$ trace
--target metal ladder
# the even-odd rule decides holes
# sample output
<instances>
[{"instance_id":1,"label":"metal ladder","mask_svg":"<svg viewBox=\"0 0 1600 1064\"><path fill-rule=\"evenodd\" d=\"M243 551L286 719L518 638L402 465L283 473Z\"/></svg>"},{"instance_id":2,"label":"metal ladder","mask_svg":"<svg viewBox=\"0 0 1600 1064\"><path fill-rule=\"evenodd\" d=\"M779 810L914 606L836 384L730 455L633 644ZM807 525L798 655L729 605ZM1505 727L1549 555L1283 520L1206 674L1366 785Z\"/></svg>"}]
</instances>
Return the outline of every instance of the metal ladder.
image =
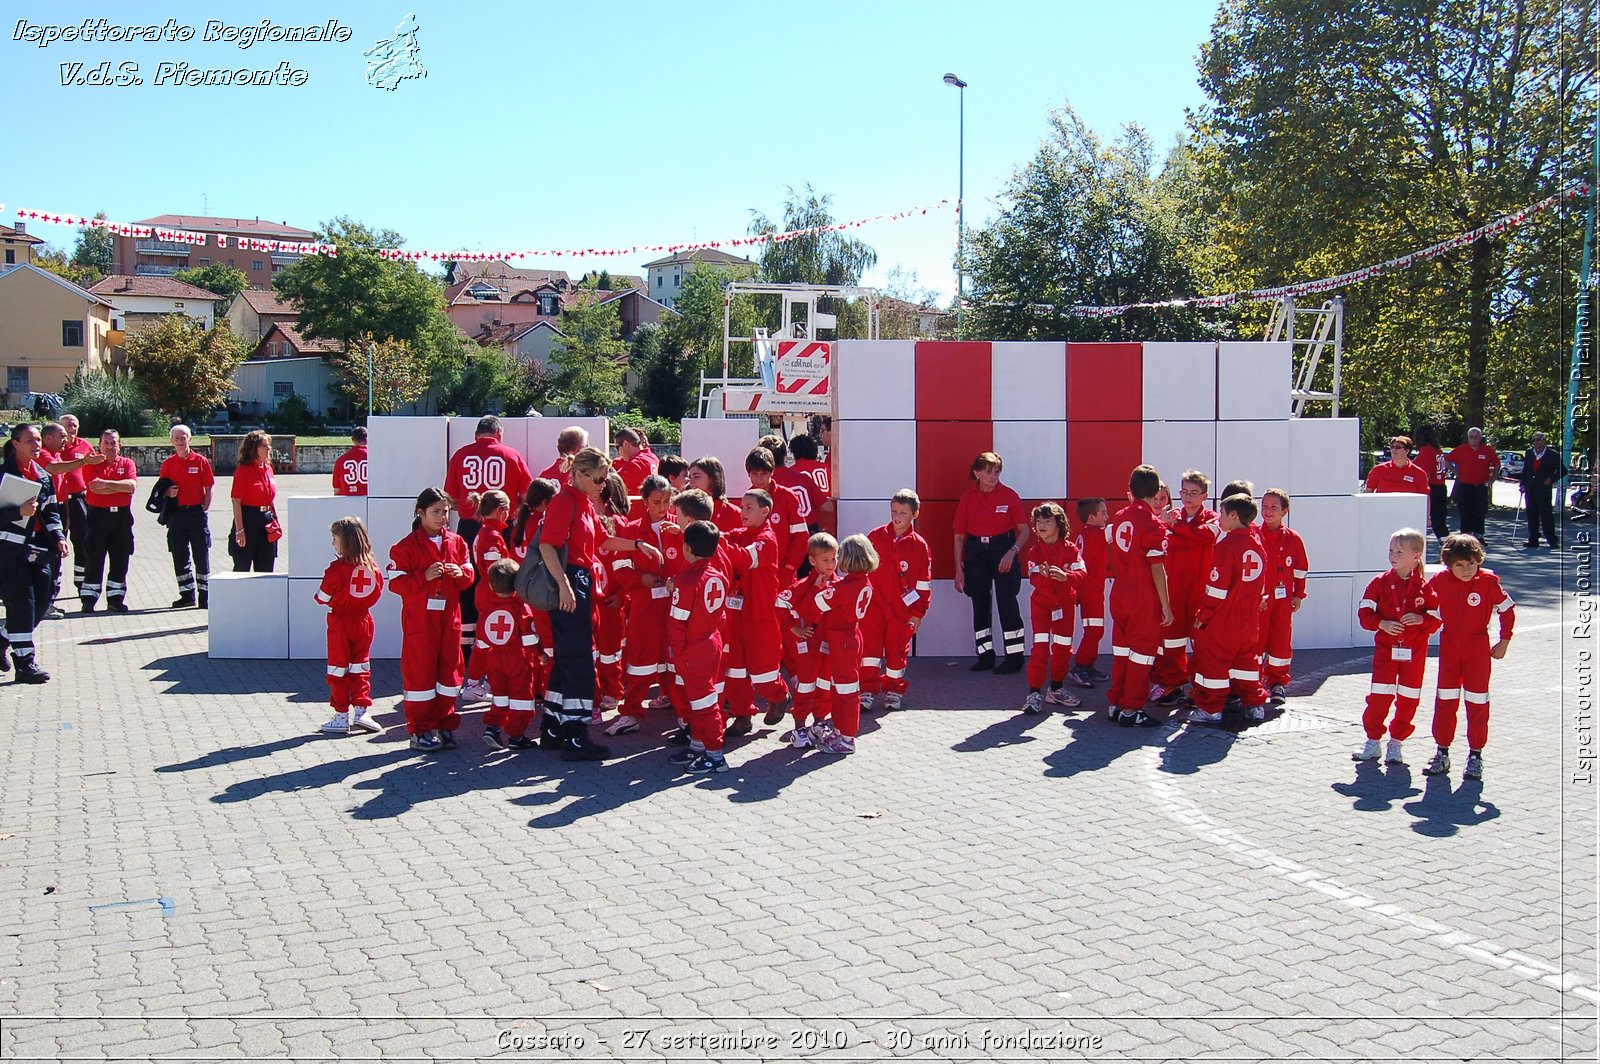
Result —
<instances>
[{"instance_id":1,"label":"metal ladder","mask_svg":"<svg viewBox=\"0 0 1600 1064\"><path fill-rule=\"evenodd\" d=\"M1290 341L1296 370L1292 393L1292 414L1296 417L1305 416L1306 406L1312 402L1331 402L1331 417L1340 417L1343 320L1344 298L1337 295L1316 309L1297 307L1294 296L1286 296L1274 304L1265 332L1265 339L1270 342ZM1331 391L1313 390L1317 371L1325 353L1331 354L1333 379ZM1309 329L1309 334L1302 336L1298 330Z\"/></svg>"}]
</instances>

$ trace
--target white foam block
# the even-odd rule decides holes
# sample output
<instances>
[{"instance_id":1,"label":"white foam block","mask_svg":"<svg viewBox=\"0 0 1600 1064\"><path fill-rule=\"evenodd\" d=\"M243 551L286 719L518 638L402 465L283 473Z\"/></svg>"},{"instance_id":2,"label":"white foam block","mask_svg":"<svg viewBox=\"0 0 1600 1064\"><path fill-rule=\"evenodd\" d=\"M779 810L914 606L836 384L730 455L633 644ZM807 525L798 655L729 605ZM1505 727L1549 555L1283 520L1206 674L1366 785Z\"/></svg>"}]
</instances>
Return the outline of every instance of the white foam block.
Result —
<instances>
[{"instance_id":1,"label":"white foam block","mask_svg":"<svg viewBox=\"0 0 1600 1064\"><path fill-rule=\"evenodd\" d=\"M837 344L834 383L836 390L837 420L915 420L915 341L905 340L877 341L847 340Z\"/></svg>"},{"instance_id":2,"label":"white foam block","mask_svg":"<svg viewBox=\"0 0 1600 1064\"><path fill-rule=\"evenodd\" d=\"M994 449L1005 459L1004 481L1024 499L1064 500L1067 489L1067 424L1063 416L1054 421L994 421L993 426Z\"/></svg>"},{"instance_id":3,"label":"white foam block","mask_svg":"<svg viewBox=\"0 0 1600 1064\"><path fill-rule=\"evenodd\" d=\"M1066 342L996 342L992 344L991 365L992 382L991 415L992 421L1041 421L1064 422L1066 417ZM1012 479L1008 456L1007 474L1008 484ZM1000 454L1009 456L1009 452L1001 449Z\"/></svg>"},{"instance_id":4,"label":"white foam block","mask_svg":"<svg viewBox=\"0 0 1600 1064\"><path fill-rule=\"evenodd\" d=\"M838 539L854 534L867 534L873 529L889 521L888 495L878 499L865 500L838 500L837 505Z\"/></svg>"},{"instance_id":5,"label":"white foam block","mask_svg":"<svg viewBox=\"0 0 1600 1064\"><path fill-rule=\"evenodd\" d=\"M1216 475L1213 479L1218 491L1228 482L1238 479L1247 479L1253 483L1258 500L1262 491L1272 487L1285 487L1289 481L1288 420L1278 421L1224 421L1217 424Z\"/></svg>"},{"instance_id":6,"label":"white foam block","mask_svg":"<svg viewBox=\"0 0 1600 1064\"><path fill-rule=\"evenodd\" d=\"M401 601L398 595L390 592L386 586L384 593L372 607L370 611L374 621L374 642L370 655L371 659L399 659L402 640L401 615Z\"/></svg>"},{"instance_id":7,"label":"white foam block","mask_svg":"<svg viewBox=\"0 0 1600 1064\"><path fill-rule=\"evenodd\" d=\"M839 499L885 500L902 487L915 489L917 478L917 440L916 421L852 421L835 423L834 442L840 458L836 491Z\"/></svg>"},{"instance_id":8,"label":"white foam block","mask_svg":"<svg viewBox=\"0 0 1600 1064\"><path fill-rule=\"evenodd\" d=\"M287 543L288 570L291 577L314 577L319 579L332 557L330 525L336 520L348 516L355 516L368 523L368 497L295 496L287 499L285 509L285 539Z\"/></svg>"},{"instance_id":9,"label":"white foam block","mask_svg":"<svg viewBox=\"0 0 1600 1064\"><path fill-rule=\"evenodd\" d=\"M1300 649L1339 648L1352 646L1353 604L1352 584L1356 578L1348 574L1314 576L1307 580L1307 597L1293 619L1293 648Z\"/></svg>"},{"instance_id":10,"label":"white foam block","mask_svg":"<svg viewBox=\"0 0 1600 1064\"><path fill-rule=\"evenodd\" d=\"M1216 422L1147 421L1143 423L1141 455L1143 462L1156 468L1174 493L1180 490L1179 480L1184 472L1194 469L1206 474L1216 491L1221 486L1217 481L1217 427Z\"/></svg>"},{"instance_id":11,"label":"white foam block","mask_svg":"<svg viewBox=\"0 0 1600 1064\"><path fill-rule=\"evenodd\" d=\"M289 580L288 599L289 629L288 657L295 660L326 659L326 635L328 608L314 600L320 584L320 579L293 577Z\"/></svg>"},{"instance_id":12,"label":"white foam block","mask_svg":"<svg viewBox=\"0 0 1600 1064\"><path fill-rule=\"evenodd\" d=\"M720 459L725 468L728 498L736 500L749 488L749 479L744 467L745 458L756 443L762 430L762 422L746 419L684 419L682 423L682 437L681 454L690 463L703 456L713 456Z\"/></svg>"},{"instance_id":13,"label":"white foam block","mask_svg":"<svg viewBox=\"0 0 1600 1064\"><path fill-rule=\"evenodd\" d=\"M283 660L288 655L288 575L274 573L212 573L209 584L208 657Z\"/></svg>"},{"instance_id":14,"label":"white foam block","mask_svg":"<svg viewBox=\"0 0 1600 1064\"><path fill-rule=\"evenodd\" d=\"M537 476L558 458L557 442L561 432L570 427L582 428L588 435L589 445L610 454L610 440L609 419L601 417L583 417L554 416L550 417L521 419L525 427L524 452L532 474Z\"/></svg>"},{"instance_id":15,"label":"white foam block","mask_svg":"<svg viewBox=\"0 0 1600 1064\"><path fill-rule=\"evenodd\" d=\"M1305 544L1311 571L1319 574L1355 571L1358 567L1359 501L1354 495L1339 496L1293 496L1287 522L1302 538Z\"/></svg>"},{"instance_id":16,"label":"white foam block","mask_svg":"<svg viewBox=\"0 0 1600 1064\"><path fill-rule=\"evenodd\" d=\"M1288 483L1284 486L1294 498L1311 495L1341 495L1359 491L1359 418L1292 418L1289 422L1289 450L1290 466Z\"/></svg>"},{"instance_id":17,"label":"white foam block","mask_svg":"<svg viewBox=\"0 0 1600 1064\"><path fill-rule=\"evenodd\" d=\"M1157 342L1145 341L1143 345L1143 418L1152 421L1214 421L1216 417L1217 345L1213 342Z\"/></svg>"},{"instance_id":18,"label":"white foam block","mask_svg":"<svg viewBox=\"0 0 1600 1064\"><path fill-rule=\"evenodd\" d=\"M1218 419L1224 422L1238 420L1288 419L1291 413L1292 348L1288 342L1223 342L1218 345L1217 381Z\"/></svg>"},{"instance_id":19,"label":"white foam block","mask_svg":"<svg viewBox=\"0 0 1600 1064\"><path fill-rule=\"evenodd\" d=\"M976 653L974 639L970 599L956 592L953 581L934 580L932 584L930 609L918 632L915 648L918 657L972 657ZM1018 600L1025 629L1028 623L1031 586L1024 581ZM992 613L992 628L997 656L1003 654L1001 628L997 612Z\"/></svg>"},{"instance_id":20,"label":"white foam block","mask_svg":"<svg viewBox=\"0 0 1600 1064\"><path fill-rule=\"evenodd\" d=\"M1389 568L1388 547L1390 538L1395 531L1406 528L1422 531L1427 540L1429 496L1409 493L1383 493L1357 495L1358 528L1356 568L1364 571L1381 572Z\"/></svg>"},{"instance_id":21,"label":"white foam block","mask_svg":"<svg viewBox=\"0 0 1600 1064\"><path fill-rule=\"evenodd\" d=\"M415 498L392 499L368 497L367 517L369 533L375 556L381 569L387 565L389 551L397 543L410 534L416 507ZM315 575L319 576L326 565L325 561Z\"/></svg>"},{"instance_id":22,"label":"white foam block","mask_svg":"<svg viewBox=\"0 0 1600 1064\"><path fill-rule=\"evenodd\" d=\"M443 486L449 453L448 446L449 419L442 417L381 416L369 419L369 471L368 496L415 498L427 486Z\"/></svg>"}]
</instances>

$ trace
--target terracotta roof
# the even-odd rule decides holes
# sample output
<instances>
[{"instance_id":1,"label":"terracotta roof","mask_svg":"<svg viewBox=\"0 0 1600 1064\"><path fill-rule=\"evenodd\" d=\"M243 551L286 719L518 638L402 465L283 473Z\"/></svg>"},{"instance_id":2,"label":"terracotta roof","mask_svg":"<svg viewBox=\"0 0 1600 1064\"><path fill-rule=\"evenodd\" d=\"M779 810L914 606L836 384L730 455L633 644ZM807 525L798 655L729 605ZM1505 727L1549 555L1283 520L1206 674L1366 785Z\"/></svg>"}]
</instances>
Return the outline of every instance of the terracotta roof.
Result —
<instances>
[{"instance_id":1,"label":"terracotta roof","mask_svg":"<svg viewBox=\"0 0 1600 1064\"><path fill-rule=\"evenodd\" d=\"M301 334L295 325L277 321L262 338L250 356L250 360L263 360L270 357L263 353L268 344L287 340L295 355L304 356L316 355L325 356L342 351L342 346L336 341L321 339L308 339Z\"/></svg>"},{"instance_id":2,"label":"terracotta roof","mask_svg":"<svg viewBox=\"0 0 1600 1064\"><path fill-rule=\"evenodd\" d=\"M299 311L293 304L278 297L274 291L258 289L245 289L239 295L257 315L287 315L298 316Z\"/></svg>"},{"instance_id":3,"label":"terracotta roof","mask_svg":"<svg viewBox=\"0 0 1600 1064\"><path fill-rule=\"evenodd\" d=\"M495 324L481 327L477 333L469 337L481 346L500 345L511 345L533 330L541 327L550 328L559 334L560 330L547 320L525 323Z\"/></svg>"},{"instance_id":4,"label":"terracotta roof","mask_svg":"<svg viewBox=\"0 0 1600 1064\"><path fill-rule=\"evenodd\" d=\"M146 297L216 301L223 299L221 295L178 280L170 276L114 275L105 277L87 289L96 294L112 298L119 296Z\"/></svg>"},{"instance_id":5,"label":"terracotta roof","mask_svg":"<svg viewBox=\"0 0 1600 1064\"><path fill-rule=\"evenodd\" d=\"M0 265L0 280L13 276L20 276L26 273L36 274L66 289L90 302L104 305L115 310L121 310L112 301L99 294L93 293L51 272L29 264Z\"/></svg>"},{"instance_id":6,"label":"terracotta roof","mask_svg":"<svg viewBox=\"0 0 1600 1064\"><path fill-rule=\"evenodd\" d=\"M457 276L461 281L471 277L480 277L498 284L515 280L524 284L541 282L546 280L571 282L570 276L566 271L512 267L501 259L487 262L461 263L457 265Z\"/></svg>"},{"instance_id":7,"label":"terracotta roof","mask_svg":"<svg viewBox=\"0 0 1600 1064\"><path fill-rule=\"evenodd\" d=\"M29 244L39 244L44 242L41 238L25 232L20 233L14 228L0 223L0 239L23 242Z\"/></svg>"},{"instance_id":8,"label":"terracotta roof","mask_svg":"<svg viewBox=\"0 0 1600 1064\"><path fill-rule=\"evenodd\" d=\"M278 223L265 222L258 219L222 218L199 216L164 214L140 220L134 224L168 227L207 232L246 233L261 236L287 237L307 241L312 240L317 236L314 232Z\"/></svg>"},{"instance_id":9,"label":"terracotta roof","mask_svg":"<svg viewBox=\"0 0 1600 1064\"><path fill-rule=\"evenodd\" d=\"M737 265L754 267L758 264L751 260L713 249L701 249L693 251L676 253L644 264L645 269L681 263L686 264L696 262L719 265Z\"/></svg>"}]
</instances>

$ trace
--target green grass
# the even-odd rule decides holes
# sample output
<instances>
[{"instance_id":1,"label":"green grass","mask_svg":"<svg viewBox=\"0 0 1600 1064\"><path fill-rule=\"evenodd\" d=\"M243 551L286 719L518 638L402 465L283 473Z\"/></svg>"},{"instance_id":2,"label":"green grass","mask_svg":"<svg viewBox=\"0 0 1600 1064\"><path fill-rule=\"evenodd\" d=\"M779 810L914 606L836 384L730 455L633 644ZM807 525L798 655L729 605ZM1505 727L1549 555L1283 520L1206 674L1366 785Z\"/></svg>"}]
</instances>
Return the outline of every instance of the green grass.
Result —
<instances>
[{"instance_id":1,"label":"green grass","mask_svg":"<svg viewBox=\"0 0 1600 1064\"><path fill-rule=\"evenodd\" d=\"M298 446L323 446L350 445L349 435L342 436L298 436L296 442ZM122 446L166 446L171 444L167 436L127 437L122 439ZM209 435L194 436L191 443L196 446L210 446L211 440Z\"/></svg>"}]
</instances>

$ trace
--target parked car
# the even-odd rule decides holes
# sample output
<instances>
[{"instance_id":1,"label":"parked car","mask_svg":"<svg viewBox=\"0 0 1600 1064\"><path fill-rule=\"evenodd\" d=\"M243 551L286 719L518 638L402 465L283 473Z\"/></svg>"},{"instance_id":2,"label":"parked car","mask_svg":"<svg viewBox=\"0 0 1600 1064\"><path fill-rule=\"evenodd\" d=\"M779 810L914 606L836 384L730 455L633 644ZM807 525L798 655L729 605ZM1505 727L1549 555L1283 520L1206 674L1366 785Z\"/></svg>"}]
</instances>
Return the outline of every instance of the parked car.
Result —
<instances>
[{"instance_id":1,"label":"parked car","mask_svg":"<svg viewBox=\"0 0 1600 1064\"><path fill-rule=\"evenodd\" d=\"M1524 463L1523 455L1519 452L1505 452L1500 455L1501 463L1499 474L1502 479L1519 479L1522 475Z\"/></svg>"}]
</instances>

